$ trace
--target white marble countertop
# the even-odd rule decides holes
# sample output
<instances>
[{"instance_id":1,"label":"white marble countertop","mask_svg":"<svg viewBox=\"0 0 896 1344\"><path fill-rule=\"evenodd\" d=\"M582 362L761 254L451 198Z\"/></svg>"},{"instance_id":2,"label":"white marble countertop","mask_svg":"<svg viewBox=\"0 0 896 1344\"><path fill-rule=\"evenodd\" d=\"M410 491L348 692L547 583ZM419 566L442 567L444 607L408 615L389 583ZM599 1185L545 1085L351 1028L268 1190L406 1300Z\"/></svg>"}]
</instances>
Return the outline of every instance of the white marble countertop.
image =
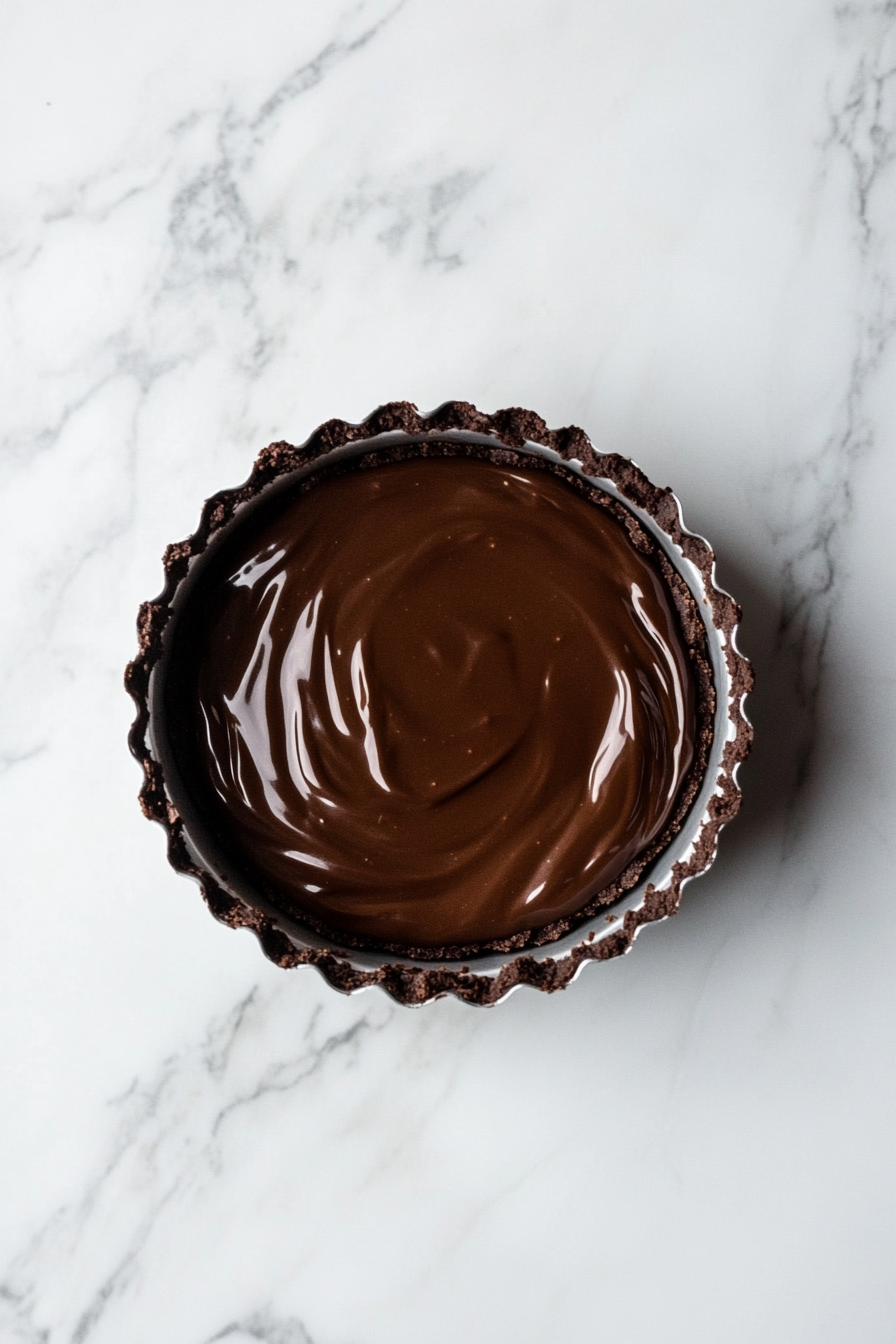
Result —
<instances>
[{"instance_id":1,"label":"white marble countertop","mask_svg":"<svg viewBox=\"0 0 896 1344\"><path fill-rule=\"evenodd\" d=\"M5 1344L390 1344L394 1341L595 1344L890 1344L896 1331L894 732L892 501L896 483L896 6L823 0L413 0L95 3L8 0L0 50L2 359L0 814L2 821L0 1340ZM742 644L757 666L756 749L742 776L747 801L710 874L687 890L681 913L553 998L523 990L492 1011L446 1000L414 1013L375 992L342 999L309 970L284 974L265 962L252 937L215 924L193 886L167 868L163 833L139 815L139 771L124 747L133 707L120 686L139 602L159 591L163 546L191 532L206 494L242 480L261 446L400 397L429 410L447 398L536 408L552 426L573 422L680 493L687 523L716 544L720 577L745 607Z\"/></svg>"}]
</instances>

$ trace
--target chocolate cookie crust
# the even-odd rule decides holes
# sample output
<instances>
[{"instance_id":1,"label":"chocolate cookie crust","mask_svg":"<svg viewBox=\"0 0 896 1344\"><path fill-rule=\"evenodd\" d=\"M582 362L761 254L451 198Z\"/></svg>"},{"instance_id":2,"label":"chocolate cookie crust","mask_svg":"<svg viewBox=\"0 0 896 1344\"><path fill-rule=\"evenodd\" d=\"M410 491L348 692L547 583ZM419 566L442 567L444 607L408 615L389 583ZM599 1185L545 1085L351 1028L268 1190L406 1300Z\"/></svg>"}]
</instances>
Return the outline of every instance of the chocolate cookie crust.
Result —
<instances>
[{"instance_id":1,"label":"chocolate cookie crust","mask_svg":"<svg viewBox=\"0 0 896 1344\"><path fill-rule=\"evenodd\" d=\"M465 403L449 403L425 418L406 402L382 407L359 426L327 421L302 448L278 442L262 452L248 481L236 490L222 492L206 502L196 534L165 552L166 586L159 598L142 606L138 622L140 653L127 670L126 683L139 709L129 742L146 775L140 801L146 815L161 822L169 833L169 857L174 867L197 878L215 916L231 926L253 928L268 956L281 966L314 963L334 986L347 991L378 983L401 1002L417 1003L448 991L475 1003L494 1002L516 984L529 983L549 991L564 987L586 959L602 959L626 950L640 925L676 909L683 881L705 867L713 855L718 828L735 812L740 799L732 774L748 748L750 731L739 705L750 684L749 667L736 651L731 638L739 615L735 603L712 584L712 554L704 542L683 531L674 495L651 486L632 463L613 455L597 456L581 429L548 430L535 414L515 408L486 417ZM375 946L409 961L426 960L427 966L387 963L367 970L339 955L338 948L371 947L370 940L330 932L324 921L305 920L319 937L337 946L298 946L285 930L282 911L264 898L249 905L223 886L200 859L166 785L164 754L151 747L152 678L163 656L163 634L189 586L187 572L237 512L301 472L307 472L334 450L376 439L349 464L328 458L326 470L359 472L371 466L417 458L474 456L506 469L515 467L557 474L580 495L615 515L627 530L633 548L649 557L662 573L677 609L697 692L697 726L694 757L669 824L621 875L573 915L506 938L478 943L425 948L379 942ZM649 889L640 909L627 911L621 928L596 941L593 934L560 958L539 960L526 954L557 940L632 887L681 826L703 779L713 729L714 693L706 649L706 628L689 587L632 512L587 479L591 475L613 482L621 495L653 518L702 575L716 629L725 632L733 732L725 747L718 787L687 862L676 864L671 885L661 893ZM432 964L480 957L484 952L519 953L494 975ZM526 451L527 441L554 451L560 462ZM581 463L584 475L569 471L563 460Z\"/></svg>"}]
</instances>

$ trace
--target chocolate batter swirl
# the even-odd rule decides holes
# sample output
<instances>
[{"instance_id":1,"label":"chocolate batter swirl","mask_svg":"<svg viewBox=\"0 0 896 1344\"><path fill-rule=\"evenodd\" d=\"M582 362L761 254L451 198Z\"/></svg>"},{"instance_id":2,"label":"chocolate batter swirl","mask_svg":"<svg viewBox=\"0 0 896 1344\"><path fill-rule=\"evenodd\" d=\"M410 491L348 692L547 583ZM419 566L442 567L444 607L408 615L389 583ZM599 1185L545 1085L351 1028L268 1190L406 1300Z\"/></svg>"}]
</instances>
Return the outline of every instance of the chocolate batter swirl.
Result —
<instances>
[{"instance_id":1,"label":"chocolate batter swirl","mask_svg":"<svg viewBox=\"0 0 896 1344\"><path fill-rule=\"evenodd\" d=\"M667 586L651 559L638 551L620 520L544 469L508 467L466 456L354 468L282 498L210 558L178 617L165 694L167 733L180 775L217 846L280 909L350 939L424 948L488 943L573 915L616 879L664 829L695 753L696 697L687 651Z\"/></svg>"}]
</instances>

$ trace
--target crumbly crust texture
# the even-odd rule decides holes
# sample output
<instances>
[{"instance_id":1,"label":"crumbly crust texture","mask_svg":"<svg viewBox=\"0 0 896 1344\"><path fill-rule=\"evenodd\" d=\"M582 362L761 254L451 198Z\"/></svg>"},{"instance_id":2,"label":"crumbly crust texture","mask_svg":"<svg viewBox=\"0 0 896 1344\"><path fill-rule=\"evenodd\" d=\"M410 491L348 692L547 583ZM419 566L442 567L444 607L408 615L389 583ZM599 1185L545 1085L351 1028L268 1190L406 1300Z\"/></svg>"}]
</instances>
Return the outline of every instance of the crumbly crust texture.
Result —
<instances>
[{"instance_id":1,"label":"crumbly crust texture","mask_svg":"<svg viewBox=\"0 0 896 1344\"><path fill-rule=\"evenodd\" d=\"M275 442L261 452L246 483L206 500L195 534L167 548L163 560L166 584L157 598L140 606L137 623L139 653L126 669L125 684L138 709L128 742L145 775L139 799L144 814L166 828L170 864L198 881L212 914L230 927L252 929L269 959L284 968L313 964L334 988L349 993L377 984L399 1003L417 1006L448 993L478 1006L496 1003L522 983L549 993L567 987L586 960L605 960L628 951L641 926L676 913L685 881L708 868L715 854L719 830L736 814L742 797L734 776L751 748L752 730L741 705L752 686L752 668L737 650L734 636L741 613L736 603L714 585L714 554L704 540L684 531L678 504L670 489L655 488L635 465L617 454L597 454L583 430L573 426L551 431L534 412L512 407L488 416L466 402L448 402L426 417L410 402L385 404L359 425L333 419L320 426L303 446ZM511 465L529 441L554 450L563 461L578 460L586 476L610 479L625 498L651 515L701 573L711 605L714 626L723 632L731 687L728 709L733 732L725 747L714 793L686 863L675 863L670 884L661 891L649 885L640 909L626 911L619 928L603 938L588 937L561 957L537 959L530 953L567 933L634 886L643 870L679 830L702 781L712 734L714 693L701 620L689 590L664 557L658 557L690 645L700 706L696 757L673 819L653 846L575 916L530 933L475 948L382 948L384 965L362 971L330 948L298 947L270 916L225 891L208 870L196 863L187 844L182 819L168 796L162 769L149 744L150 678L162 654L163 636L176 594L193 561L234 514L275 480L310 465L334 449L385 434L440 435L453 431L488 436L487 457ZM494 976L432 964L447 959L455 961L494 951L520 953ZM631 515L627 515L632 542L640 549L656 549ZM412 448L415 456L446 451L444 441ZM408 451L395 442L386 450L392 458ZM376 449L370 461L383 462L383 448ZM392 954L403 957L400 965L387 962Z\"/></svg>"}]
</instances>

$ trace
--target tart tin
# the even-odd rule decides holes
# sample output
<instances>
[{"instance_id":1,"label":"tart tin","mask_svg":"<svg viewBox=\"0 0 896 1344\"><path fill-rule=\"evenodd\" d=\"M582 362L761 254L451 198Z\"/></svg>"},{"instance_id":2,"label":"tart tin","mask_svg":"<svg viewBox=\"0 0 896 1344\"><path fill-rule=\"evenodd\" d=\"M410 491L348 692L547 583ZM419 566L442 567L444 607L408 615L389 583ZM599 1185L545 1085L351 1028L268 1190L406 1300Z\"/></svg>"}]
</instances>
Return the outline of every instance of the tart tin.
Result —
<instances>
[{"instance_id":1,"label":"tart tin","mask_svg":"<svg viewBox=\"0 0 896 1344\"><path fill-rule=\"evenodd\" d=\"M685 883L708 869L715 856L719 831L741 806L736 774L750 747L753 732L742 705L752 686L752 669L735 644L740 608L714 581L714 555L706 540L684 529L679 502L671 490L655 488L632 462L615 454L597 454L583 431L573 427L552 431L532 412L513 407L488 416L464 402L448 402L426 417L408 402L385 404L358 426L335 420L323 424L301 448L278 442L262 451L246 484L207 500L195 535L167 548L163 561L167 579L160 597L141 606L138 617L139 653L126 669L125 684L138 709L128 742L145 775L139 799L145 815L165 826L171 866L198 881L212 914L227 925L252 929L269 959L284 968L313 964L331 986L347 994L378 985L399 1003L416 1007L448 993L476 1005L495 1005L524 983L549 993L567 987L587 963L606 960L628 951L641 928L676 913ZM159 720L160 662L164 653L164 633L194 562L237 511L287 478L292 482L326 464L407 444L425 444L430 436L545 457L586 478L631 512L683 579L704 622L715 693L714 717L705 773L680 830L629 891L552 942L522 951L485 952L461 961L428 961L388 952L344 947L267 910L251 905L216 872L214 861L201 851L167 791L164 768L165 752L154 739L153 724Z\"/></svg>"}]
</instances>

